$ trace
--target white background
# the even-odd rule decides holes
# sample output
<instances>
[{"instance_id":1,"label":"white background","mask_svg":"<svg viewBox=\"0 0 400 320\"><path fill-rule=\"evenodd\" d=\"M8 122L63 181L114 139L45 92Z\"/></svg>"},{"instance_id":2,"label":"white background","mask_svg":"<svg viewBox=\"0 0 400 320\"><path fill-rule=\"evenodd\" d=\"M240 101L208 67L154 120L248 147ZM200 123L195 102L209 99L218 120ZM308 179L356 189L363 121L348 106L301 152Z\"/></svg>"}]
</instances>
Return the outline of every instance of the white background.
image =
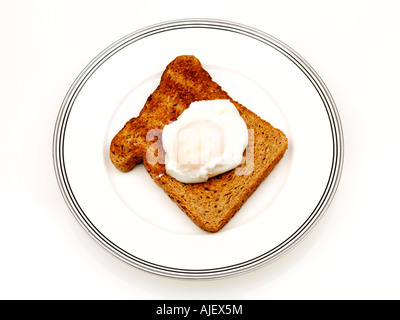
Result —
<instances>
[{"instance_id":1,"label":"white background","mask_svg":"<svg viewBox=\"0 0 400 320\"><path fill-rule=\"evenodd\" d=\"M0 299L400 299L400 267L399 157L400 61L400 24L397 19L400 8L399 1L270 1L202 0L90 1L84 0L0 1L0 36L2 48L0 54L0 133L1 137L0 172L1 219L0 224ZM233 278L209 281L176 280L153 275L136 269L122 262L107 252L88 236L69 211L58 188L52 163L52 138L56 117L65 94L81 70L105 47L129 33L155 23L179 18L214 18L235 21L263 30L288 44L309 62L323 79L335 99L342 121L345 140L345 159L341 183L332 204L313 231L295 248L279 260L256 271Z\"/></svg>"}]
</instances>

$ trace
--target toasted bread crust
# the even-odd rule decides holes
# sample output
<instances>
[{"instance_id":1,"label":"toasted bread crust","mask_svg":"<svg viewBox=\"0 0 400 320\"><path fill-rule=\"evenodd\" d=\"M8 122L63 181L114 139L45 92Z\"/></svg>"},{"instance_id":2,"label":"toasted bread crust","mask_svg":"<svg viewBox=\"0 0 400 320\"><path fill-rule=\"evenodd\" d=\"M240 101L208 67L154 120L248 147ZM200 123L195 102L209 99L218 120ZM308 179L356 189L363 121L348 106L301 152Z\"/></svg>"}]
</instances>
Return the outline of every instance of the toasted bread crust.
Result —
<instances>
[{"instance_id":1,"label":"toasted bread crust","mask_svg":"<svg viewBox=\"0 0 400 320\"><path fill-rule=\"evenodd\" d=\"M152 129L161 129L167 124L177 119L182 112L189 107L192 102L200 100L229 99L227 93L221 89L219 85L212 81L210 75L203 69L199 60L193 56L180 56L171 62L166 68L162 75L160 83L156 90L149 96L143 108L140 112L138 117L133 118L127 122L123 128L116 134L111 143L110 148L110 158L115 167L124 172L130 171L137 164L142 162L145 156L147 148L154 142L146 141L147 132Z\"/></svg>"},{"instance_id":2,"label":"toasted bread crust","mask_svg":"<svg viewBox=\"0 0 400 320\"><path fill-rule=\"evenodd\" d=\"M212 80L208 72L204 70L199 60L193 56L179 56L168 65L162 75L160 83L156 90L150 95L138 116L128 121L125 125L115 136L110 145L110 158L115 167L124 172L130 171L137 164L142 162L152 178L181 209L188 215L197 226L206 231L215 232L224 227L273 169L283 156L288 146L286 135L234 100L216 83ZM210 179L206 182L197 184L185 184L167 175L163 161L151 162L146 156L148 148L156 142L151 139L146 140L147 133L153 129L162 130L165 125L177 119L179 115L195 101L215 99L228 99L234 104L247 125L248 129L252 129L254 133L254 149L245 151L254 153L254 166L249 174L238 174L235 169ZM158 142L159 156L162 157L162 144ZM243 168L248 164L244 163L237 168Z\"/></svg>"}]
</instances>

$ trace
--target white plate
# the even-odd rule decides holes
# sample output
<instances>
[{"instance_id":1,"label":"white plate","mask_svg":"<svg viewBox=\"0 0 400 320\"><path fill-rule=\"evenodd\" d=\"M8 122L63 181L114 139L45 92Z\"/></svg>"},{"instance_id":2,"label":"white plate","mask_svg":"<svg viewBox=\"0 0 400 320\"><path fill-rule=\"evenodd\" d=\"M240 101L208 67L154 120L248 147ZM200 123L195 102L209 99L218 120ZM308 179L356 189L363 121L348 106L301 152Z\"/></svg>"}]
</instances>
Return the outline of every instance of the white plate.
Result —
<instances>
[{"instance_id":1,"label":"white plate","mask_svg":"<svg viewBox=\"0 0 400 320\"><path fill-rule=\"evenodd\" d=\"M231 276L252 270L272 261L290 249L311 230L331 201L339 182L343 159L343 138L339 116L333 100L322 80L303 58L286 45L262 31L228 21L191 19L167 22L151 26L128 35L114 43L94 58L73 83L62 104L55 126L53 149L55 171L61 191L70 209L80 223L96 241L117 257L138 268L161 275L180 278L210 279ZM110 162L108 152L110 141L127 120L137 115L148 97L157 86L162 72L170 61L181 54L194 54L216 81L235 99L287 134L289 147L283 159L229 223L218 233L205 232L196 227L153 181L141 164L128 173L119 172Z\"/></svg>"}]
</instances>

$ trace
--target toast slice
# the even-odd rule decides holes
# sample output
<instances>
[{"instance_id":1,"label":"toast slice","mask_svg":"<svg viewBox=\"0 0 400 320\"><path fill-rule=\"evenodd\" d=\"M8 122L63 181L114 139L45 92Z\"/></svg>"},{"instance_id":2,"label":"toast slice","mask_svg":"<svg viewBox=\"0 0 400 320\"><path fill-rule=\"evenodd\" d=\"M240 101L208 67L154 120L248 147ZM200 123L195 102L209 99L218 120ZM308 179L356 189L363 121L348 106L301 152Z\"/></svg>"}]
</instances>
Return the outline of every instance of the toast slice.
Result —
<instances>
[{"instance_id":1,"label":"toast slice","mask_svg":"<svg viewBox=\"0 0 400 320\"><path fill-rule=\"evenodd\" d=\"M138 164L143 162L146 169L152 178L165 192L187 215L197 226L206 231L215 232L224 227L269 174L281 159L288 147L288 142L285 134L230 97L218 84L214 82L196 57L189 55L184 55L176 58L168 65L162 75L159 86L148 98L143 108L137 117L130 119L111 141L110 148L110 158L115 167L121 171L128 172ZM246 123L249 130L249 144L246 149L244 161L237 168L212 178L203 183L191 184L182 183L166 174L162 144L162 128L175 119L196 100L229 99L235 106Z\"/></svg>"}]
</instances>

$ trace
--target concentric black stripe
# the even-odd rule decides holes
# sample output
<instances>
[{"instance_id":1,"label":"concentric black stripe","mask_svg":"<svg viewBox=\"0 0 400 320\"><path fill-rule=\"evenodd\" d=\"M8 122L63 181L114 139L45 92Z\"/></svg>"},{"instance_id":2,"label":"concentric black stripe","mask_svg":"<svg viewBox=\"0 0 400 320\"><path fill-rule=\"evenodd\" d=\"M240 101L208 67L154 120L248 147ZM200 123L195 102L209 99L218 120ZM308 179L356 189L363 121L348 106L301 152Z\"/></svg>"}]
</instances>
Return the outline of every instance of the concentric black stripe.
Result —
<instances>
[{"instance_id":1,"label":"concentric black stripe","mask_svg":"<svg viewBox=\"0 0 400 320\"><path fill-rule=\"evenodd\" d=\"M331 202L339 183L343 164L343 135L340 118L335 104L327 88L318 75L306 61L293 50L277 39L259 30L239 24L227 21L208 19L188 19L166 22L151 26L130 34L112 44L98 55L79 75L67 93L62 104L56 121L53 139L53 155L54 167L60 189L69 208L83 228L98 242L107 250L122 260L140 269L157 274L176 278L197 279L207 279L220 278L237 275L255 269L273 261L295 246L312 228L321 217ZM205 269L182 269L169 267L153 263L142 259L127 252L112 242L94 226L84 212L75 196L69 183L64 158L64 146L65 134L69 116L77 96L82 88L91 76L102 64L119 51L137 41L156 34L183 29L195 29L193 28L213 29L236 33L257 40L275 49L285 56L301 70L313 85L320 97L327 113L331 129L333 145L333 154L330 174L324 191L320 199L306 221L289 237L279 245L259 256L244 262L219 268Z\"/></svg>"}]
</instances>

